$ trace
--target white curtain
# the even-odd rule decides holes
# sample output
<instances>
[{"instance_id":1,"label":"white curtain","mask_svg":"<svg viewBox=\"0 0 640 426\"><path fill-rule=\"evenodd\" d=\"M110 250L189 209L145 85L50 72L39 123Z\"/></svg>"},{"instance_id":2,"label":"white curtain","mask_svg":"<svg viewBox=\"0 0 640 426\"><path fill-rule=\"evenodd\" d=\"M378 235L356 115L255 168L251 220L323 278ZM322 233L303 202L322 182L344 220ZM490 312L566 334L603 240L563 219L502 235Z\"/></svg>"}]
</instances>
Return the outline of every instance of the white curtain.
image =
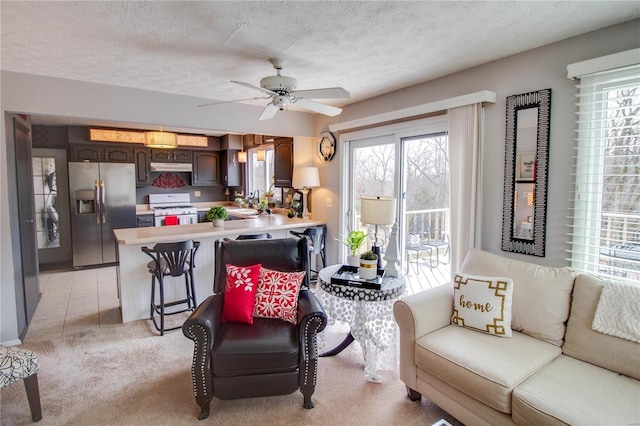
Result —
<instances>
[{"instance_id":1,"label":"white curtain","mask_svg":"<svg viewBox=\"0 0 640 426\"><path fill-rule=\"evenodd\" d=\"M450 169L450 204L451 212L450 216L451 270L452 274L459 271L468 250L475 247L480 247L481 200L482 170L482 121L483 113L482 106L480 103L455 108L447 110Z\"/></svg>"}]
</instances>

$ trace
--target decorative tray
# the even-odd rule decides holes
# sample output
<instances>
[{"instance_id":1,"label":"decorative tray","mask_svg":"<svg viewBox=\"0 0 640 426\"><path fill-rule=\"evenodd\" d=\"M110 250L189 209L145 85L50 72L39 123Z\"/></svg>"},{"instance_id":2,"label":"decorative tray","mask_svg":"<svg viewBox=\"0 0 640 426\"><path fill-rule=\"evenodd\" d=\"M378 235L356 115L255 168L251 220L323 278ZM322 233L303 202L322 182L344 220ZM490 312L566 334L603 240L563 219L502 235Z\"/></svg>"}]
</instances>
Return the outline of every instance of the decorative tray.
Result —
<instances>
[{"instance_id":1,"label":"decorative tray","mask_svg":"<svg viewBox=\"0 0 640 426\"><path fill-rule=\"evenodd\" d=\"M338 271L331 276L331 284L345 285L349 286L380 290L382 286L383 278L385 271L384 269L378 269L376 278L369 280L361 279L358 274L358 267L347 265L342 265Z\"/></svg>"}]
</instances>

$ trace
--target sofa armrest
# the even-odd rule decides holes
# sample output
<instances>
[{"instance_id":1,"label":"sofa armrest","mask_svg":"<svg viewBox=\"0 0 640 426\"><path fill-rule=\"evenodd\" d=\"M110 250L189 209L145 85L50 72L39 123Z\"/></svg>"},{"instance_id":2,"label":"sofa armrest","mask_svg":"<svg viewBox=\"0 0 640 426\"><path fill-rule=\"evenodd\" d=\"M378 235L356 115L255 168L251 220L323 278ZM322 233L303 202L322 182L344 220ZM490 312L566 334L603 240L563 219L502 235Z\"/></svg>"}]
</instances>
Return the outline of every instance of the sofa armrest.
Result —
<instances>
[{"instance_id":1,"label":"sofa armrest","mask_svg":"<svg viewBox=\"0 0 640 426\"><path fill-rule=\"evenodd\" d=\"M453 288L449 285L443 285L407 297L394 303L394 317L399 327L400 333L400 379L410 388L416 391L417 375L415 356L415 345L417 339L450 324L453 311Z\"/></svg>"},{"instance_id":2,"label":"sofa armrest","mask_svg":"<svg viewBox=\"0 0 640 426\"><path fill-rule=\"evenodd\" d=\"M194 393L198 404L201 408L200 420L208 417L210 403L213 397L212 389L211 358L210 352L221 325L222 311L224 299L224 294L217 294L209 297L201 303L185 322L182 327L183 334L188 338L194 341L194 352L192 364L192 377Z\"/></svg>"}]
</instances>

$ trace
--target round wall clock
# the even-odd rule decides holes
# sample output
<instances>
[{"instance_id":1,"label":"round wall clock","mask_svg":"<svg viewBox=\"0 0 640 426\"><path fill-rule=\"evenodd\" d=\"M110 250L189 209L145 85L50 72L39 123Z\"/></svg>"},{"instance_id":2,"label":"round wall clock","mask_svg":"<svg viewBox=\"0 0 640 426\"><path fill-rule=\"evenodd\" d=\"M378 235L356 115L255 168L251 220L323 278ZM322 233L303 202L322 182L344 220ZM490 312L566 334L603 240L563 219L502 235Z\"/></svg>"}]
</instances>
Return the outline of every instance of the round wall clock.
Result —
<instances>
[{"instance_id":1,"label":"round wall clock","mask_svg":"<svg viewBox=\"0 0 640 426\"><path fill-rule=\"evenodd\" d=\"M333 158L335 154L336 144L335 139L330 132L324 132L320 134L320 139L318 145L318 155L322 161L329 161Z\"/></svg>"}]
</instances>

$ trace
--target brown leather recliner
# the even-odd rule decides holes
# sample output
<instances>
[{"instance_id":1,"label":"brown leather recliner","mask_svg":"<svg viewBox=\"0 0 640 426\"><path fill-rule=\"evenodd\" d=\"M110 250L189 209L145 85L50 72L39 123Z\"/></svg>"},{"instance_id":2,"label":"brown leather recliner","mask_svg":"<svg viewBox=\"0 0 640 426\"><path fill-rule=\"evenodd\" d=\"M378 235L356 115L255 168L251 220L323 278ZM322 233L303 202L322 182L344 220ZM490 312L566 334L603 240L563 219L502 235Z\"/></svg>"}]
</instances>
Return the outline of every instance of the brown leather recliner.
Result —
<instances>
[{"instance_id":1,"label":"brown leather recliner","mask_svg":"<svg viewBox=\"0 0 640 426\"><path fill-rule=\"evenodd\" d=\"M259 397L290 394L299 388L304 398L303 408L313 408L311 397L315 390L318 357L317 344L317 333L323 330L327 323L327 316L321 305L309 288L309 258L307 239L288 238L284 239L244 240L224 240L215 242L215 262L214 293L201 304L183 325L183 333L195 343L192 370L194 391L197 404L201 407L200 420L208 417L213 396L223 399ZM266 268L285 272L306 271L298 301L297 325L278 319L255 318L252 325L232 322L222 323L222 314L226 281L226 265L247 266L259 263Z\"/></svg>"}]
</instances>

